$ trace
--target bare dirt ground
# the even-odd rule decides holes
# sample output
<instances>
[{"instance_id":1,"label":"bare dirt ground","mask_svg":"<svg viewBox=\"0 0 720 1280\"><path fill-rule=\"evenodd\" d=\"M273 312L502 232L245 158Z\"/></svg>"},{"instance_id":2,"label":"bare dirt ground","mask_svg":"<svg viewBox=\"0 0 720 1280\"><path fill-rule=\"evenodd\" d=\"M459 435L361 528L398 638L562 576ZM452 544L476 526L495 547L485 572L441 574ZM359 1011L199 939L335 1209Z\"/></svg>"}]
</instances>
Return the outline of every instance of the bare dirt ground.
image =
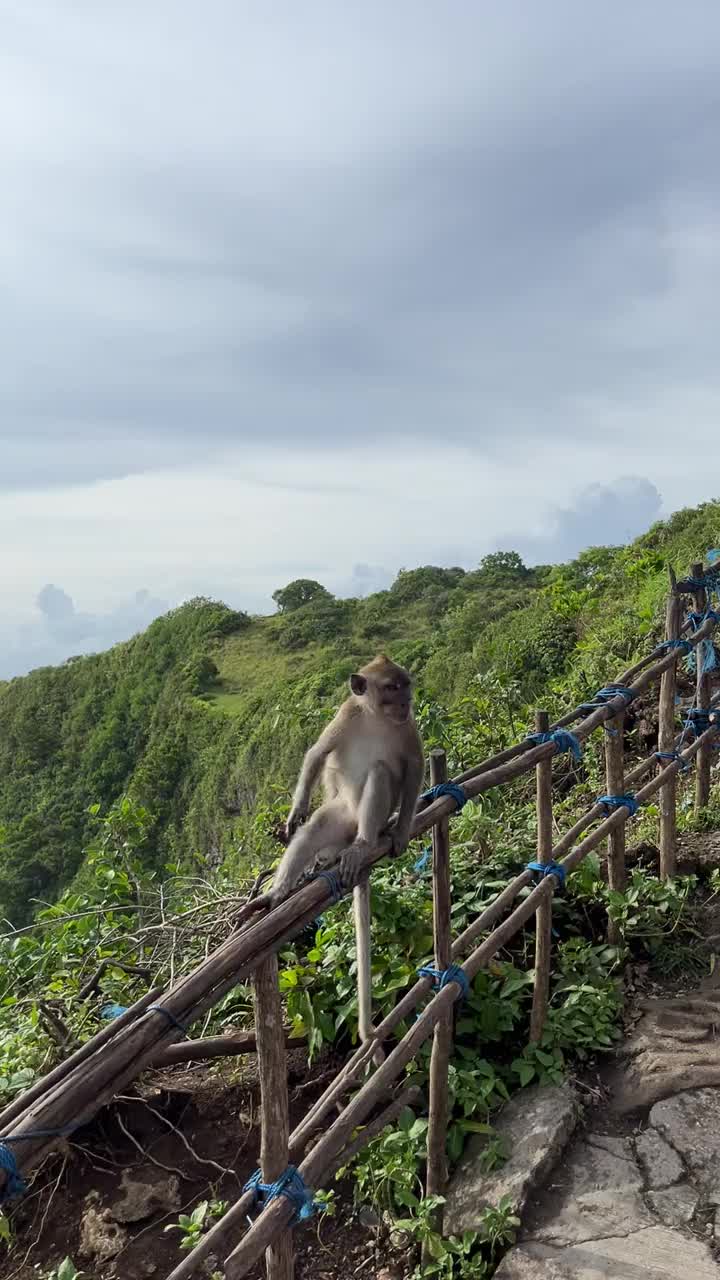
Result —
<instances>
[{"instance_id":1,"label":"bare dirt ground","mask_svg":"<svg viewBox=\"0 0 720 1280\"><path fill-rule=\"evenodd\" d=\"M180 1248L182 1233L165 1229L204 1199L235 1200L259 1162L259 1092L251 1058L244 1067L176 1069L148 1074L136 1091L102 1114L96 1123L79 1132L33 1176L30 1188L13 1212L14 1245L0 1261L1 1280L36 1280L69 1255L86 1280L163 1280L186 1254ZM353 1210L350 1196L340 1191L335 1216L318 1217L296 1232L297 1280L346 1280L357 1274L365 1280L404 1280L405 1263ZM331 1059L309 1074L301 1050L291 1066L291 1124L299 1119L324 1086L316 1077L333 1065ZM260 1280L265 1270L257 1270L251 1280Z\"/></svg>"}]
</instances>

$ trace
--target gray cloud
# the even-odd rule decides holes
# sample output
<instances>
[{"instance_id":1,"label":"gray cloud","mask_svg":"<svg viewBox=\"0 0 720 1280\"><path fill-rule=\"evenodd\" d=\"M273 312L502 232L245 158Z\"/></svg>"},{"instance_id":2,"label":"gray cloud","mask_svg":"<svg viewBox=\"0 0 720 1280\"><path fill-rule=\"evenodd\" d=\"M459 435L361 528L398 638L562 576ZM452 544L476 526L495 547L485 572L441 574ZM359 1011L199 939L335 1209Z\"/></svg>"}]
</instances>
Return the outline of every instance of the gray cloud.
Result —
<instances>
[{"instance_id":1,"label":"gray cloud","mask_svg":"<svg viewBox=\"0 0 720 1280\"><path fill-rule=\"evenodd\" d=\"M638 409L638 430L660 450L671 448L670 429L648 400L700 385L718 395L715 337L720 319L713 240L720 202L715 146L720 120L720 9L707 0L692 9L640 0L622 15L597 1L504 9L489 3L337 6L323 0L265 6L216 0L208 6L132 0L121 9L5 3L0 69L5 190L0 225L2 487L38 487L179 465L242 441L321 448L330 440L418 441L430 435L475 442L483 453L506 454L527 439L573 437L579 450L597 428L591 408L603 404L605 440L622 438L616 407Z\"/></svg>"},{"instance_id":2,"label":"gray cloud","mask_svg":"<svg viewBox=\"0 0 720 1280\"><path fill-rule=\"evenodd\" d=\"M622 477L612 484L593 484L579 493L571 506L556 509L550 514L548 531L531 538L520 533L508 544L519 550L529 564L553 563L574 558L584 549L591 546L618 545L628 542L648 529L662 515L662 498L656 487L647 479L640 477Z\"/></svg>"},{"instance_id":3,"label":"gray cloud","mask_svg":"<svg viewBox=\"0 0 720 1280\"><path fill-rule=\"evenodd\" d=\"M61 663L71 656L101 651L141 631L168 608L167 602L154 597L146 590L138 590L131 598L116 605L109 613L97 614L77 610L72 598L62 589L48 583L37 595L37 616L29 622L4 624L0 629L0 679L8 679L40 666Z\"/></svg>"}]
</instances>

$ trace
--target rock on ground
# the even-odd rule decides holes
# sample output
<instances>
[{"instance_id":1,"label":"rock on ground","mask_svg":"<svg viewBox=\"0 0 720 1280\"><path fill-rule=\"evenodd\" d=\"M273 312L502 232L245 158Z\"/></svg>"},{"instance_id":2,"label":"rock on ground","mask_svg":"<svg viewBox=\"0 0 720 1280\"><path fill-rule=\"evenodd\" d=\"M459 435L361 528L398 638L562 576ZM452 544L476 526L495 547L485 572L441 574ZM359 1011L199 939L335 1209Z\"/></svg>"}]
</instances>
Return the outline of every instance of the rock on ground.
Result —
<instances>
[{"instance_id":1,"label":"rock on ground","mask_svg":"<svg viewBox=\"0 0 720 1280\"><path fill-rule=\"evenodd\" d=\"M119 1223L133 1223L143 1221L161 1211L167 1213L179 1208L181 1201L178 1176L163 1174L161 1170L154 1171L144 1170L141 1178L135 1177L127 1170L123 1174L120 1188L121 1196L111 1205L111 1216Z\"/></svg>"},{"instance_id":2,"label":"rock on ground","mask_svg":"<svg viewBox=\"0 0 720 1280\"><path fill-rule=\"evenodd\" d=\"M589 1134L577 1139L550 1176L539 1202L524 1225L523 1240L507 1254L496 1273L497 1280L681 1280L720 1280L720 1263L714 1258L711 1243L720 1250L720 1223L714 1206L720 1205L720 1090L706 1089L683 1093L653 1106L646 1127L636 1138Z\"/></svg>"},{"instance_id":3,"label":"rock on ground","mask_svg":"<svg viewBox=\"0 0 720 1280\"><path fill-rule=\"evenodd\" d=\"M114 1221L109 1211L99 1207L99 1195L93 1191L87 1198L86 1207L82 1215L78 1245L78 1252L81 1258L93 1258L96 1264L104 1264L116 1257L124 1248L128 1240L128 1233Z\"/></svg>"},{"instance_id":4,"label":"rock on ground","mask_svg":"<svg viewBox=\"0 0 720 1280\"><path fill-rule=\"evenodd\" d=\"M624 1236L590 1240L562 1249L536 1242L530 1242L511 1250L495 1273L495 1280L718 1280L720 1269L713 1259L708 1247L699 1240L688 1238L661 1226L652 1226Z\"/></svg>"},{"instance_id":5,"label":"rock on ground","mask_svg":"<svg viewBox=\"0 0 720 1280\"><path fill-rule=\"evenodd\" d=\"M621 1059L612 1082L613 1106L618 1112L625 1113L651 1106L658 1101L688 1091L720 1086L720 1040L715 1033L720 1020L720 971L716 970L695 993L646 1001L645 1011L633 1035L621 1052Z\"/></svg>"},{"instance_id":6,"label":"rock on ground","mask_svg":"<svg viewBox=\"0 0 720 1280\"><path fill-rule=\"evenodd\" d=\"M577 1096L569 1085L528 1088L520 1092L505 1106L494 1126L510 1156L501 1166L490 1172L483 1168L483 1153L488 1139L479 1137L471 1141L448 1186L445 1210L445 1233L455 1235L478 1229L484 1207L497 1205L504 1196L509 1197L515 1213L521 1213L530 1195L544 1180L574 1130L579 1112Z\"/></svg>"}]
</instances>

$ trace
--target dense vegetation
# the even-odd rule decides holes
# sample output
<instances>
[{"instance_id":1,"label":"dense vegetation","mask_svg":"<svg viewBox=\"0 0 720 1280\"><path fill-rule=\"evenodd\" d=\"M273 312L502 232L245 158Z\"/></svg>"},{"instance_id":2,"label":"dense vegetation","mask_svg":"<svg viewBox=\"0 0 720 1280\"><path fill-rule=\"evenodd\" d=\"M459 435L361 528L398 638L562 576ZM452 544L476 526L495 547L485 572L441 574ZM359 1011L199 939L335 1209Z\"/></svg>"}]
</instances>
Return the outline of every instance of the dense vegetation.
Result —
<instances>
[{"instance_id":1,"label":"dense vegetation","mask_svg":"<svg viewBox=\"0 0 720 1280\"><path fill-rule=\"evenodd\" d=\"M628 548L593 548L568 565L528 569L513 552L488 555L474 572L430 566L400 573L392 588L362 600L336 600L318 584L305 580L277 590L277 615L253 620L208 600L195 600L154 623L143 635L100 656L76 659L0 686L0 908L16 928L0 938L0 1103L38 1073L57 1051L47 1010L48 999L73 1039L95 1031L102 1003L132 1000L143 984L120 965L148 965L160 981L199 960L211 935L220 940L240 879L280 855L274 833L287 808L290 786L304 747L334 710L350 671L379 648L411 667L418 679L417 711L426 745L443 744L453 773L521 736L540 702L556 711L589 695L660 635L668 563L679 571L720 542L720 504L712 503L657 525ZM687 964L686 907L691 881L664 886L637 870L626 896L608 894L594 859L573 875L555 913L558 960L543 1044L527 1046L533 936L524 934L490 971L479 975L459 1020L452 1074L453 1115L448 1154L456 1158L469 1131L488 1131L493 1109L509 1092L537 1079L558 1079L569 1055L582 1058L612 1046L622 1001L617 978L625 946L661 959L665 971ZM436 1255L422 1275L485 1277L513 1227L505 1213L490 1214L482 1239L442 1243L417 1195L426 1122L409 1117L366 1151L353 1168L358 1194L401 1216ZM316 1055L327 1042L356 1036L352 926L342 903L282 955L282 980L290 1020ZM469 803L453 823L454 926L459 930L533 851L532 778ZM427 874L418 846L373 877L374 998L386 1010L432 948ZM562 824L602 783L597 748L590 745L578 770L567 760L556 765L559 780L571 773L575 788L558 788L557 817ZM213 1013L212 1027L251 1017L251 992L242 985ZM609 949L602 940L608 907L621 927L622 947ZM97 989L80 999L83 984L103 957L112 961ZM640 833L653 836L653 810L640 819ZM503 1158L489 1134L488 1162ZM425 1084L425 1058L416 1065L418 1082Z\"/></svg>"}]
</instances>

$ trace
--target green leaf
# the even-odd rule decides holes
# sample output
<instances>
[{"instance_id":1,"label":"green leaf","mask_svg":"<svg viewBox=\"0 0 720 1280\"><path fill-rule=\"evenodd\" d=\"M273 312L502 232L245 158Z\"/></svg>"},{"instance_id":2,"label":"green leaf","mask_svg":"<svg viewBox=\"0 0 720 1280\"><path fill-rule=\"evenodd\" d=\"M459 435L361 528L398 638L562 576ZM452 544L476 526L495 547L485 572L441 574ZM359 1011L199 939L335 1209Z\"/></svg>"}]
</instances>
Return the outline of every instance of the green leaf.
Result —
<instances>
[{"instance_id":1,"label":"green leaf","mask_svg":"<svg viewBox=\"0 0 720 1280\"><path fill-rule=\"evenodd\" d=\"M57 1269L57 1280L76 1280L84 1274L76 1269L71 1259L67 1256Z\"/></svg>"}]
</instances>

